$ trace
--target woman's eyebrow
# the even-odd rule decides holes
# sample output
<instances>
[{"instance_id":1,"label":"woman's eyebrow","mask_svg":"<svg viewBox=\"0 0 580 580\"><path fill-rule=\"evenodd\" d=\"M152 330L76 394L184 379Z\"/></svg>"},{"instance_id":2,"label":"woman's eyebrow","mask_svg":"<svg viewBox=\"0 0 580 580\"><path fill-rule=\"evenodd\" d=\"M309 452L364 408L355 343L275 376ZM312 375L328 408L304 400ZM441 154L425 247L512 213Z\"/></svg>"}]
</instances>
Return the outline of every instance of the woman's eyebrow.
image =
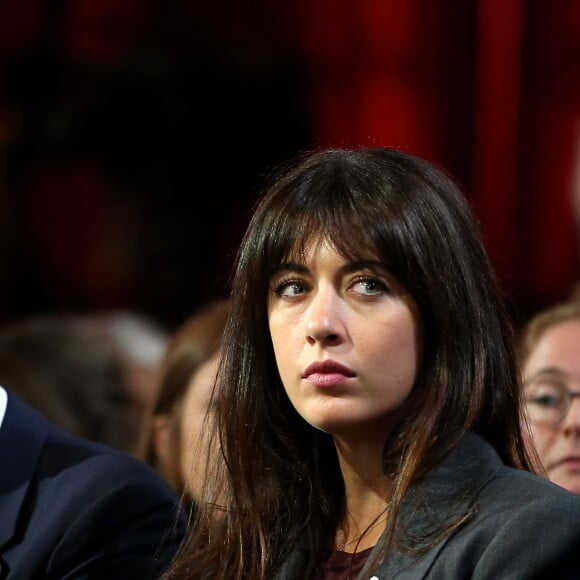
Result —
<instances>
[{"instance_id":1,"label":"woman's eyebrow","mask_svg":"<svg viewBox=\"0 0 580 580\"><path fill-rule=\"evenodd\" d=\"M303 264L291 262L283 262L274 270L272 275L277 275L283 272L295 272L299 273L304 274L308 273L308 268Z\"/></svg>"},{"instance_id":2,"label":"woman's eyebrow","mask_svg":"<svg viewBox=\"0 0 580 580\"><path fill-rule=\"evenodd\" d=\"M346 274L356 272L362 270L366 270L387 272L387 269L381 261L372 259L366 260L356 260L346 263L340 267L340 271ZM276 275L283 272L295 272L303 274L307 274L309 270L307 266L301 263L289 262L283 262L274 270L273 275Z\"/></svg>"},{"instance_id":3,"label":"woman's eyebrow","mask_svg":"<svg viewBox=\"0 0 580 580\"><path fill-rule=\"evenodd\" d=\"M544 377L548 377L565 378L569 375L562 370L556 367L546 367L541 369L526 379L526 382L531 382L538 379Z\"/></svg>"},{"instance_id":4,"label":"woman's eyebrow","mask_svg":"<svg viewBox=\"0 0 580 580\"><path fill-rule=\"evenodd\" d=\"M387 269L383 263L378 260L371 259L367 260L357 260L344 264L340 269L345 273L351 273L362 270L366 270L387 272Z\"/></svg>"}]
</instances>

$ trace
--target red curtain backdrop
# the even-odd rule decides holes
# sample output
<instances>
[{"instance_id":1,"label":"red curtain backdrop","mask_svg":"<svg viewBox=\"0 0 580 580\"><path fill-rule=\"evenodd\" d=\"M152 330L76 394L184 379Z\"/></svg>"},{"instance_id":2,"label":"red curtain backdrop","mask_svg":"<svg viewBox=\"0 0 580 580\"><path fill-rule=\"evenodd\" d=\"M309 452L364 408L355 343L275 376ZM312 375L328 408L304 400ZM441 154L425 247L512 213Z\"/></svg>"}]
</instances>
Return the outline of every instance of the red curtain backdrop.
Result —
<instances>
[{"instance_id":1,"label":"red curtain backdrop","mask_svg":"<svg viewBox=\"0 0 580 580\"><path fill-rule=\"evenodd\" d=\"M491 255L504 286L522 308L532 310L567 296L577 277L577 237L571 199L580 106L580 3L570 0L562 2L483 0L471 3L446 0L435 3L422 0L304 0L299 36L312 68L312 104L317 142L324 145L382 144L400 147L442 164L455 174L471 197Z\"/></svg>"},{"instance_id":2,"label":"red curtain backdrop","mask_svg":"<svg viewBox=\"0 0 580 580\"><path fill-rule=\"evenodd\" d=\"M47 46L78 65L121 60L137 49L147 51L161 38L175 50L201 43L257 69L289 52L303 62L309 79L308 94L314 146L389 145L402 148L441 164L454 174L472 200L500 278L517 307L530 311L567 296L578 275L578 238L572 200L574 174L578 176L580 116L580 3L575 0L474 0L289 0L272 3L260 0L201 5L183 0L169 3L158 0L23 0L0 3L0 67L30 49ZM44 227L40 233L47 238L42 251L55 253L46 263L54 265L53 276L90 278L85 269L96 254L91 241L98 240L106 211L98 207L112 197L103 183L84 184L90 206L70 205L77 208L75 229L85 233L70 255L60 227ZM99 180L99 170L80 171L72 165L70 176L51 170L36 184L48 184L44 191L27 192L48 211L79 180ZM17 131L22 111L15 110L0 98L0 144L9 142L11 132ZM93 168L98 159L78 160L82 167ZM99 254L102 271L106 272L107 257Z\"/></svg>"},{"instance_id":3,"label":"red curtain backdrop","mask_svg":"<svg viewBox=\"0 0 580 580\"><path fill-rule=\"evenodd\" d=\"M339 0L332 2L321 0L303 1L299 35L311 68L312 82L312 104L316 134L321 145L388 144L411 150L426 157L460 164L462 155L454 141L462 141L466 133L467 112L471 98L472 73L470 69L473 47L468 32L471 26L469 9L464 3L446 1L431 3L420 0L393 1L373 0Z\"/></svg>"}]
</instances>

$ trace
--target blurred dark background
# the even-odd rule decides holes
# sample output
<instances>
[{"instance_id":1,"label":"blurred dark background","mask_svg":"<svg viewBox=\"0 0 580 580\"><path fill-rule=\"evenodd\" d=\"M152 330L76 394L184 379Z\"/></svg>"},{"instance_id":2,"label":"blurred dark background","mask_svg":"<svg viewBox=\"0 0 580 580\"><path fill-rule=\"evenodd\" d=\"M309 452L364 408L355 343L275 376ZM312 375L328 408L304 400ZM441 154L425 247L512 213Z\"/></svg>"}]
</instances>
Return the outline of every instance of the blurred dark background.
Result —
<instances>
[{"instance_id":1,"label":"blurred dark background","mask_svg":"<svg viewBox=\"0 0 580 580\"><path fill-rule=\"evenodd\" d=\"M400 147L444 166L456 177L473 202L501 281L519 317L569 295L578 275L577 213L580 175L580 3L570 0L548 1L460 0L259 0L204 2L185 0L0 0L0 322L44 312L75 312L127 308L148 314L173 329L202 302L225 295L230 267L263 180L276 165L302 151L321 146L386 145Z\"/></svg>"}]
</instances>

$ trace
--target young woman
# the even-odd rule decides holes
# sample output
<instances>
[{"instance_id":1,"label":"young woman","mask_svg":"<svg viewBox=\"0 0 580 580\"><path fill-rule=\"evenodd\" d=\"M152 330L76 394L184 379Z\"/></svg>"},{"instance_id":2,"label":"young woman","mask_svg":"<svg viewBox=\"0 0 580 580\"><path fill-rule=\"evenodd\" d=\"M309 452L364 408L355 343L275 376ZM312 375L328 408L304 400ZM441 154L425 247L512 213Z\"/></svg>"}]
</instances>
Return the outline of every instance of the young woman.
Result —
<instances>
[{"instance_id":1,"label":"young woman","mask_svg":"<svg viewBox=\"0 0 580 580\"><path fill-rule=\"evenodd\" d=\"M207 491L197 524L167 577L241 579L370 578L529 578L536 573L558 574L551 566L557 561L563 574L569 573L568 550L575 556L580 537L580 499L532 474L519 424L520 394L510 329L478 231L465 200L450 179L423 160L392 149L327 150L298 160L273 180L255 212L240 249L231 291L231 309L224 336L223 359L215 389L216 433L224 456Z\"/></svg>"},{"instance_id":2,"label":"young woman","mask_svg":"<svg viewBox=\"0 0 580 580\"><path fill-rule=\"evenodd\" d=\"M529 321L523 334L520 354L527 414L532 434L532 441L549 478L554 482L575 493L580 495L580 300L573 300L552 307L539 313Z\"/></svg>"}]
</instances>

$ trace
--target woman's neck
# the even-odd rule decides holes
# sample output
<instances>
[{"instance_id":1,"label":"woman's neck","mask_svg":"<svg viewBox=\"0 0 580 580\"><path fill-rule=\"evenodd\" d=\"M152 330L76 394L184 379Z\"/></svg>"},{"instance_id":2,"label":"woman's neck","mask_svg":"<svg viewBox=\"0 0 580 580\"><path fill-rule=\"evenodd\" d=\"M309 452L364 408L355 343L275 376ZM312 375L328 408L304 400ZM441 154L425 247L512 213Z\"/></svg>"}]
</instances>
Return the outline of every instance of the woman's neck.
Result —
<instances>
[{"instance_id":1,"label":"woman's neck","mask_svg":"<svg viewBox=\"0 0 580 580\"><path fill-rule=\"evenodd\" d=\"M341 544L345 551L360 551L374 545L385 527L384 513L391 498L392 480L384 474L383 465L383 444L369 446L368 440L359 444L351 439L348 440L336 437L335 442L340 467L344 481L346 508L344 520L337 531L337 548L341 550ZM361 541L350 542L359 536Z\"/></svg>"}]
</instances>

